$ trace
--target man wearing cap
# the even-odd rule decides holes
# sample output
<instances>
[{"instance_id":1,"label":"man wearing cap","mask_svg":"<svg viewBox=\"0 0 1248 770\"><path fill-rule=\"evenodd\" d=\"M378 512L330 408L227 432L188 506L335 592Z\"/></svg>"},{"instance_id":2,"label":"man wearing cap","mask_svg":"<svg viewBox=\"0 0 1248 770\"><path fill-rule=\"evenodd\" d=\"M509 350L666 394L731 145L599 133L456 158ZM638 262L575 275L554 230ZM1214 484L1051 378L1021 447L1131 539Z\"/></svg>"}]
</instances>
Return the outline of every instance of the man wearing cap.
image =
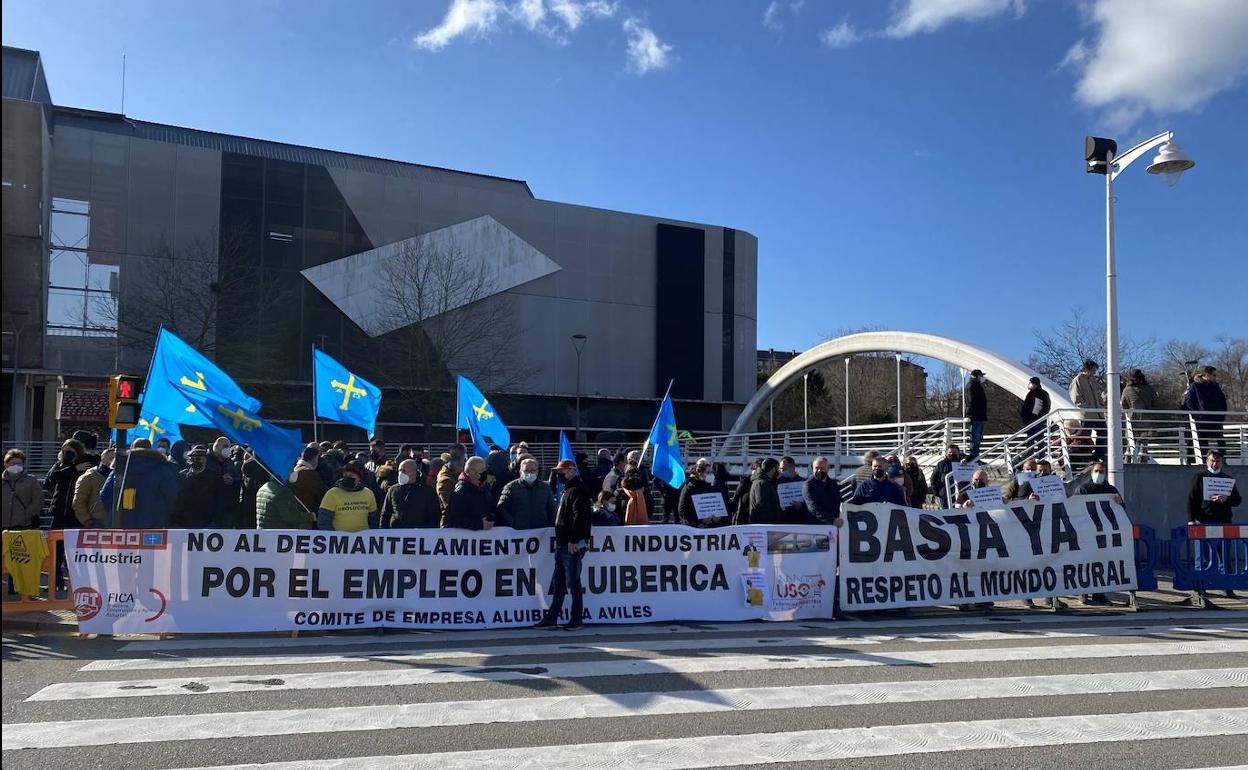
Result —
<instances>
[{"instance_id":1,"label":"man wearing cap","mask_svg":"<svg viewBox=\"0 0 1248 770\"><path fill-rule=\"evenodd\" d=\"M1231 489L1229 494L1219 494L1205 495L1205 479L1235 479L1224 471L1222 453L1216 449L1207 452L1205 468L1193 477L1188 493L1188 526L1203 525L1224 525L1232 523L1232 510L1243 502L1237 482ZM1181 604L1210 609L1223 609L1208 601L1203 588L1199 588L1184 600ZM1192 542L1193 549L1203 549L1205 558L1217 558L1197 542ZM1227 590L1227 598L1239 598L1233 591Z\"/></svg>"},{"instance_id":2,"label":"man wearing cap","mask_svg":"<svg viewBox=\"0 0 1248 770\"><path fill-rule=\"evenodd\" d=\"M1184 398L1184 407L1193 413L1201 451L1206 454L1215 449L1224 452L1226 443L1223 428L1227 406L1227 401L1224 393L1217 381L1217 369L1212 366L1206 366L1189 387Z\"/></svg>"},{"instance_id":3,"label":"man wearing cap","mask_svg":"<svg viewBox=\"0 0 1248 770\"><path fill-rule=\"evenodd\" d=\"M317 519L319 529L354 532L378 526L378 508L375 494L363 483L367 473L362 463L352 461L342 466L340 479L326 492L318 510Z\"/></svg>"},{"instance_id":4,"label":"man wearing cap","mask_svg":"<svg viewBox=\"0 0 1248 770\"><path fill-rule=\"evenodd\" d=\"M583 604L583 587L581 579L581 566L592 533L592 500L573 462L565 459L558 462L554 469L561 474L564 488L556 516L555 529L556 552L551 604L536 628L556 628L566 594L571 593L572 600L568 622L563 625L564 630L576 630L582 628Z\"/></svg>"},{"instance_id":5,"label":"man wearing cap","mask_svg":"<svg viewBox=\"0 0 1248 770\"><path fill-rule=\"evenodd\" d=\"M986 389L983 381L984 371L975 368L971 373L971 377L966 389L966 400L968 416L970 423L970 447L967 459L974 461L979 455L988 413L988 403Z\"/></svg>"},{"instance_id":6,"label":"man wearing cap","mask_svg":"<svg viewBox=\"0 0 1248 770\"><path fill-rule=\"evenodd\" d=\"M1024 446L1024 453L1033 456L1037 456L1043 447L1044 423L1037 422L1049 413L1051 406L1051 397L1043 387L1039 377L1034 376L1029 379L1028 392L1023 401L1020 411L1020 427L1026 428L1026 442Z\"/></svg>"}]
</instances>

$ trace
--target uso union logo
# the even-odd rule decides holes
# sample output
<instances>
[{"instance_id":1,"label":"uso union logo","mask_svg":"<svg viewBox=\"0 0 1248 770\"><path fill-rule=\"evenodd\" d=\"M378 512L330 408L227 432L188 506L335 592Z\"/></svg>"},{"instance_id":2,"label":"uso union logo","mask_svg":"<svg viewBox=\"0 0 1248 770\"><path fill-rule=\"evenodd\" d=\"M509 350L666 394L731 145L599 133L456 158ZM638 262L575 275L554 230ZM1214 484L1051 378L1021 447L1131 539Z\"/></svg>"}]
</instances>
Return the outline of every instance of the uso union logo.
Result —
<instances>
[{"instance_id":1,"label":"uso union logo","mask_svg":"<svg viewBox=\"0 0 1248 770\"><path fill-rule=\"evenodd\" d=\"M167 531L162 530L79 529L77 544L80 548L143 550L165 550L168 544Z\"/></svg>"},{"instance_id":2,"label":"uso union logo","mask_svg":"<svg viewBox=\"0 0 1248 770\"><path fill-rule=\"evenodd\" d=\"M103 600L100 593L91 587L81 587L74 590L73 595L75 610L78 620L83 621L92 619L102 610Z\"/></svg>"}]
</instances>

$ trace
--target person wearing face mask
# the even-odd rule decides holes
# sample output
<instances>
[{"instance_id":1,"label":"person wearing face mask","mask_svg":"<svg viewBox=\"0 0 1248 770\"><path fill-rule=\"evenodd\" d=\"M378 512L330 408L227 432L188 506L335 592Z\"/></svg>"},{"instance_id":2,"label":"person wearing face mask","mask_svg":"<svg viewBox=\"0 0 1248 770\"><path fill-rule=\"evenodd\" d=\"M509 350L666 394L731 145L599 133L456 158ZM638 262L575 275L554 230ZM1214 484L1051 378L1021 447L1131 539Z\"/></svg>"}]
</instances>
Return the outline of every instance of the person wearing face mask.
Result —
<instances>
[{"instance_id":1,"label":"person wearing face mask","mask_svg":"<svg viewBox=\"0 0 1248 770\"><path fill-rule=\"evenodd\" d=\"M888 478L902 487L904 496L909 506L916 507L921 507L921 501L917 503L914 500L912 483L908 475L905 471L901 460L896 454L890 454L886 458L889 464L888 474Z\"/></svg>"},{"instance_id":2,"label":"person wearing face mask","mask_svg":"<svg viewBox=\"0 0 1248 770\"><path fill-rule=\"evenodd\" d=\"M850 502L855 505L878 502L888 503L905 507L904 491L899 485L888 479L888 461L884 458L878 457L873 461L872 470L872 477L859 483L855 490Z\"/></svg>"},{"instance_id":3,"label":"person wearing face mask","mask_svg":"<svg viewBox=\"0 0 1248 770\"><path fill-rule=\"evenodd\" d=\"M945 456L935 467L931 475L929 485L938 499L940 508L945 509L950 507L946 479L953 470L954 465L963 462L963 457L959 447L955 444L950 444L946 447Z\"/></svg>"},{"instance_id":4,"label":"person wearing face mask","mask_svg":"<svg viewBox=\"0 0 1248 770\"><path fill-rule=\"evenodd\" d=\"M620 526L622 523L618 514L618 506L615 495L607 491L603 491L598 494L597 500L593 507L591 517L593 526Z\"/></svg>"},{"instance_id":5,"label":"person wearing face mask","mask_svg":"<svg viewBox=\"0 0 1248 770\"><path fill-rule=\"evenodd\" d=\"M411 458L402 461L398 466L396 483L389 485L382 507L380 524L382 528L439 528L441 511L435 492L426 482L419 463Z\"/></svg>"},{"instance_id":6,"label":"person wearing face mask","mask_svg":"<svg viewBox=\"0 0 1248 770\"><path fill-rule=\"evenodd\" d=\"M1091 464L1089 478L1078 487L1075 494L1080 495L1109 494L1113 496L1114 502L1121 506L1124 502L1118 489L1107 480L1105 463L1098 459ZM1106 606L1114 606L1107 594L1083 594L1080 599L1084 605Z\"/></svg>"},{"instance_id":7,"label":"person wearing face mask","mask_svg":"<svg viewBox=\"0 0 1248 770\"><path fill-rule=\"evenodd\" d=\"M515 529L534 529L554 526L557 507L551 484L539 482L538 475L539 466L535 459L527 457L519 462L519 477L508 482L502 487L496 507L496 521L499 526L506 526Z\"/></svg>"},{"instance_id":8,"label":"person wearing face mask","mask_svg":"<svg viewBox=\"0 0 1248 770\"><path fill-rule=\"evenodd\" d=\"M171 444L168 438L158 438L154 447L157 452L166 458L170 457Z\"/></svg>"},{"instance_id":9,"label":"person wearing face mask","mask_svg":"<svg viewBox=\"0 0 1248 770\"><path fill-rule=\"evenodd\" d=\"M680 490L677 508L679 519L688 526L702 528L722 526L727 523L727 516L707 519L699 519L693 499L695 495L718 494L715 477L710 460L703 457L697 461ZM727 499L723 496L724 510L727 511Z\"/></svg>"},{"instance_id":10,"label":"person wearing face mask","mask_svg":"<svg viewBox=\"0 0 1248 770\"><path fill-rule=\"evenodd\" d=\"M191 529L220 527L221 523L220 515L223 508L221 498L225 493L225 488L218 473L214 472L209 466L210 450L198 444L187 453L188 468L178 474L179 488L171 522L174 527Z\"/></svg>"},{"instance_id":11,"label":"person wearing face mask","mask_svg":"<svg viewBox=\"0 0 1248 770\"><path fill-rule=\"evenodd\" d=\"M979 468L974 471L970 485L958 493L956 500L956 504L961 507L974 507L973 501L970 497L970 490L986 488L989 484L989 477L986 469Z\"/></svg>"},{"instance_id":12,"label":"person wearing face mask","mask_svg":"<svg viewBox=\"0 0 1248 770\"><path fill-rule=\"evenodd\" d=\"M241 482L241 470L233 458L234 448L228 437L221 436L214 440L205 457L205 471L215 477L222 488L216 498L217 512L213 518L214 526L234 528L237 524Z\"/></svg>"},{"instance_id":13,"label":"person wearing face mask","mask_svg":"<svg viewBox=\"0 0 1248 770\"><path fill-rule=\"evenodd\" d=\"M1188 525L1224 525L1232 523L1233 509L1242 503L1242 496L1237 482L1228 494L1211 495L1206 499L1204 480L1208 478L1229 479L1236 478L1225 473L1223 454L1215 449L1207 452L1205 467L1193 477L1188 494ZM1192 592L1181 604L1211 609L1224 609L1209 601L1203 589ZM1231 590L1227 590L1226 597L1234 599L1239 597Z\"/></svg>"},{"instance_id":14,"label":"person wearing face mask","mask_svg":"<svg viewBox=\"0 0 1248 770\"><path fill-rule=\"evenodd\" d=\"M0 490L0 515L3 530L31 529L38 528L44 500L44 490L38 480L25 471L26 454L18 449L9 449L4 456L4 469L2 483Z\"/></svg>"},{"instance_id":15,"label":"person wearing face mask","mask_svg":"<svg viewBox=\"0 0 1248 770\"><path fill-rule=\"evenodd\" d=\"M844 526L840 514L841 492L840 483L829 474L829 463L826 457L819 456L813 461L811 476L804 482L803 493L807 510L819 523L828 524L838 527Z\"/></svg>"},{"instance_id":16,"label":"person wearing face mask","mask_svg":"<svg viewBox=\"0 0 1248 770\"><path fill-rule=\"evenodd\" d=\"M362 464L354 461L342 466L340 479L326 492L318 510L317 519L319 529L352 532L361 531L377 525L377 507L375 494L365 485L366 471Z\"/></svg>"},{"instance_id":17,"label":"person wearing face mask","mask_svg":"<svg viewBox=\"0 0 1248 770\"><path fill-rule=\"evenodd\" d=\"M444 527L477 531L491 529L496 521L486 481L487 471L485 459L473 455L466 461L447 508Z\"/></svg>"},{"instance_id":18,"label":"person wearing face mask","mask_svg":"<svg viewBox=\"0 0 1248 770\"><path fill-rule=\"evenodd\" d=\"M102 451L100 464L83 473L78 479L75 485L73 501L73 510L78 521L83 527L96 528L108 526L109 515L101 500L100 493L106 480L111 473L116 451L110 448Z\"/></svg>"},{"instance_id":19,"label":"person wearing face mask","mask_svg":"<svg viewBox=\"0 0 1248 770\"><path fill-rule=\"evenodd\" d=\"M582 562L592 535L592 511L591 500L575 464L568 460L561 460L555 467L563 475L564 490L557 509L555 528L555 567L552 579L553 591L550 606L536 628L552 629L557 626L565 598L570 593L572 598L569 619L562 627L566 630L577 630L583 626L583 586L581 578Z\"/></svg>"},{"instance_id":20,"label":"person wearing face mask","mask_svg":"<svg viewBox=\"0 0 1248 770\"><path fill-rule=\"evenodd\" d=\"M78 440L71 438L63 443L56 462L44 478L43 487L50 497L50 506L49 511L52 517L51 528L61 530L78 527L78 521L74 515L72 507L73 492L77 479L86 468L80 466L86 454L85 446ZM66 590L66 569L63 543L58 543L56 558L56 590L61 591Z\"/></svg>"}]
</instances>

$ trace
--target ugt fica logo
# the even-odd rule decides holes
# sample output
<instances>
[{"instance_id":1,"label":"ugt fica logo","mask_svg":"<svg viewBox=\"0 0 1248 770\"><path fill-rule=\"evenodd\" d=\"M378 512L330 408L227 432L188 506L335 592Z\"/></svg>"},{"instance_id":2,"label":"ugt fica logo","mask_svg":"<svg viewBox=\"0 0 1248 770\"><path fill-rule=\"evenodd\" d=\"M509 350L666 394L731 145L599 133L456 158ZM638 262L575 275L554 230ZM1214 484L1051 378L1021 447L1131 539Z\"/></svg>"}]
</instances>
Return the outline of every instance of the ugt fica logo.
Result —
<instances>
[{"instance_id":1,"label":"ugt fica logo","mask_svg":"<svg viewBox=\"0 0 1248 770\"><path fill-rule=\"evenodd\" d=\"M103 600L101 594L93 588L87 587L78 587L73 593L75 612L79 621L85 621L94 618L101 610L103 606Z\"/></svg>"}]
</instances>

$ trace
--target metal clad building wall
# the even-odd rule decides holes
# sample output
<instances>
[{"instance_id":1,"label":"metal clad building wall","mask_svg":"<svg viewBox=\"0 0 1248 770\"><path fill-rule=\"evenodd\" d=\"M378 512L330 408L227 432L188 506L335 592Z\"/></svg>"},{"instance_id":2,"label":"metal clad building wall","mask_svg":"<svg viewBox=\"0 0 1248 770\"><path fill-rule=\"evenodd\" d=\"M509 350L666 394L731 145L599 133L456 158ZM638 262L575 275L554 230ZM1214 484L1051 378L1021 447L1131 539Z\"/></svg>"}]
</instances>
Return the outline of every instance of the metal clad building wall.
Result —
<instances>
[{"instance_id":1,"label":"metal clad building wall","mask_svg":"<svg viewBox=\"0 0 1248 770\"><path fill-rule=\"evenodd\" d=\"M656 226L656 296L655 391L657 396L663 396L669 382L675 380L671 391L674 398L704 399L704 364L705 334L698 333L703 329L705 268L705 230L661 223Z\"/></svg>"}]
</instances>

